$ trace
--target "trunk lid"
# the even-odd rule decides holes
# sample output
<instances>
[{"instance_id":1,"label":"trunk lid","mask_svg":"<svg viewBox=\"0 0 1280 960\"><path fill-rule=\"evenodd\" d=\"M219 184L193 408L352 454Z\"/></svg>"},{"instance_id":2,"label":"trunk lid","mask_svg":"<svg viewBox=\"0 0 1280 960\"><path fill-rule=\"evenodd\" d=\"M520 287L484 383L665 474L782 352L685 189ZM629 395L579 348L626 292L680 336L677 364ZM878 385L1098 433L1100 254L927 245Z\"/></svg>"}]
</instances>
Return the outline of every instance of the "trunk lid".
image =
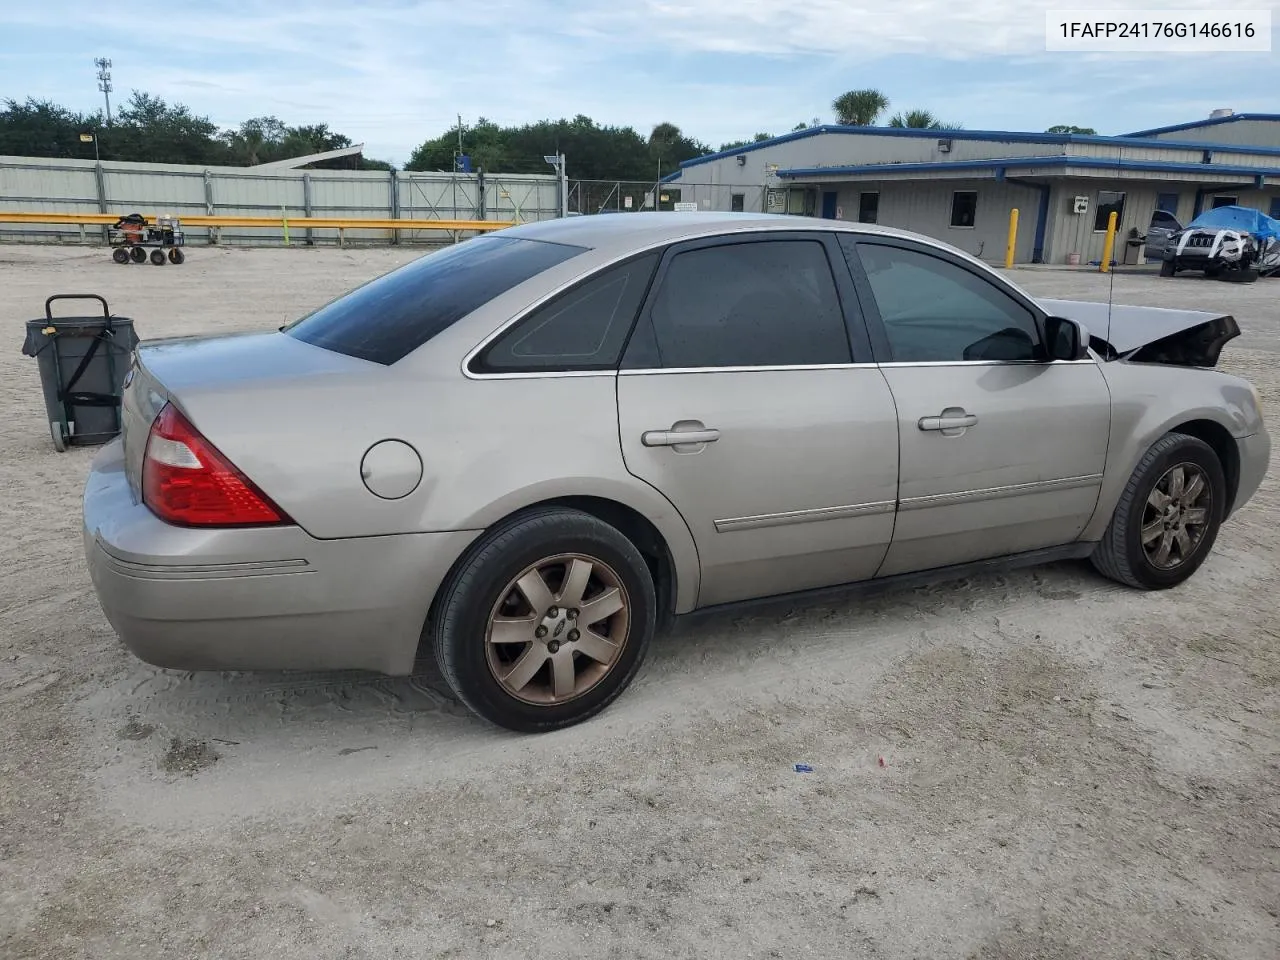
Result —
<instances>
[{"instance_id":1,"label":"trunk lid","mask_svg":"<svg viewBox=\"0 0 1280 960\"><path fill-rule=\"evenodd\" d=\"M274 393L314 382L317 378L372 369L376 365L319 348L275 331L211 337L187 337L144 341L135 350L125 380L122 398L122 436L128 481L135 497L140 501L142 467L151 426L167 402L172 401L190 415L196 415L212 396L244 396L265 391ZM264 404L263 418L270 418L270 408Z\"/></svg>"}]
</instances>

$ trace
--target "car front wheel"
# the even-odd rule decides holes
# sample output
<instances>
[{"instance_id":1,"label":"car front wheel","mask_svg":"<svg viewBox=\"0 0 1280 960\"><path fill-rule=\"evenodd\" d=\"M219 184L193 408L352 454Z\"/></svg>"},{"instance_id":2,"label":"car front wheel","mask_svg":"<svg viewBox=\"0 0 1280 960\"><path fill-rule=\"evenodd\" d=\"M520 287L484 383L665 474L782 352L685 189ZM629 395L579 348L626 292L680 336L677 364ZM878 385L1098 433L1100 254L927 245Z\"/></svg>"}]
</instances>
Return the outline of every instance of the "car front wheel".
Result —
<instances>
[{"instance_id":1,"label":"car front wheel","mask_svg":"<svg viewBox=\"0 0 1280 960\"><path fill-rule=\"evenodd\" d=\"M479 540L442 586L430 627L435 653L441 672L460 700L480 717L517 732L546 732L578 723L605 709L629 684L639 669L655 628L657 603L652 576L643 556L621 532L588 513L550 507L526 512L492 529Z\"/></svg>"},{"instance_id":2,"label":"car front wheel","mask_svg":"<svg viewBox=\"0 0 1280 960\"><path fill-rule=\"evenodd\" d=\"M1199 438L1171 432L1151 446L1131 475L1107 529L1091 558L1094 567L1111 579L1141 589L1163 589L1177 585L1190 577L1205 559L1211 549L1224 516L1226 504L1226 482L1221 464L1212 448Z\"/></svg>"}]
</instances>

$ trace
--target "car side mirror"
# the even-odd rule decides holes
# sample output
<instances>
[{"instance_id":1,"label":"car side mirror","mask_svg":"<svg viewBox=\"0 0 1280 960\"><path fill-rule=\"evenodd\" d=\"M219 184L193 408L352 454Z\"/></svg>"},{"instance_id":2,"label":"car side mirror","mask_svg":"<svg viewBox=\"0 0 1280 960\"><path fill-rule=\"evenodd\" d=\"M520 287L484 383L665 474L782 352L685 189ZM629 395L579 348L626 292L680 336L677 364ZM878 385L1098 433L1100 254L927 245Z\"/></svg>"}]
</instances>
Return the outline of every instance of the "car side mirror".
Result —
<instances>
[{"instance_id":1,"label":"car side mirror","mask_svg":"<svg viewBox=\"0 0 1280 960\"><path fill-rule=\"evenodd\" d=\"M1086 359L1088 355L1088 336L1082 325L1076 321L1062 317L1050 316L1045 321L1045 328L1048 354L1051 360L1066 360L1070 361Z\"/></svg>"}]
</instances>

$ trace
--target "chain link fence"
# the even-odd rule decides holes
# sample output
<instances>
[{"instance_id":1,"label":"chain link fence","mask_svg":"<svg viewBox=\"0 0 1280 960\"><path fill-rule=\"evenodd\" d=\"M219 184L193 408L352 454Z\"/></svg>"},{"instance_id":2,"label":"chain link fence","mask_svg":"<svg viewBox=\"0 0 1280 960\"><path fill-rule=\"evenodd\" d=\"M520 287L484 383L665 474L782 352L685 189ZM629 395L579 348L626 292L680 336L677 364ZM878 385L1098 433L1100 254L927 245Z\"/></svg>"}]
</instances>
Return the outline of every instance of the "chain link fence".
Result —
<instances>
[{"instance_id":1,"label":"chain link fence","mask_svg":"<svg viewBox=\"0 0 1280 960\"><path fill-rule=\"evenodd\" d=\"M580 215L645 211L676 211L692 209L714 211L767 212L768 192L764 185L705 184L682 182L677 184L648 181L569 180L568 212Z\"/></svg>"}]
</instances>

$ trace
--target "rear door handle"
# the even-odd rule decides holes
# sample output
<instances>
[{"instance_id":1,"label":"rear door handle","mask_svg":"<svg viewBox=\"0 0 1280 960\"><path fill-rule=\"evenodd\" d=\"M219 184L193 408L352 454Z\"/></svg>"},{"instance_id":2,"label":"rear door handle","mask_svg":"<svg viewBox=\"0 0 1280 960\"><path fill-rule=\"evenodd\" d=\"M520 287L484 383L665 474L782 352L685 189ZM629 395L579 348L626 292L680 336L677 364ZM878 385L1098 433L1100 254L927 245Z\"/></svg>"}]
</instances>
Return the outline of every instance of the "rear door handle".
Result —
<instances>
[{"instance_id":1,"label":"rear door handle","mask_svg":"<svg viewBox=\"0 0 1280 960\"><path fill-rule=\"evenodd\" d=\"M713 442L719 439L720 434L719 430L711 428L681 430L677 429L646 431L641 438L642 444L647 447L701 444Z\"/></svg>"},{"instance_id":2,"label":"rear door handle","mask_svg":"<svg viewBox=\"0 0 1280 960\"><path fill-rule=\"evenodd\" d=\"M978 423L978 416L966 412L963 408L947 408L938 416L920 418L918 422L919 429L923 431L939 431L949 435L951 431L961 431Z\"/></svg>"}]
</instances>

